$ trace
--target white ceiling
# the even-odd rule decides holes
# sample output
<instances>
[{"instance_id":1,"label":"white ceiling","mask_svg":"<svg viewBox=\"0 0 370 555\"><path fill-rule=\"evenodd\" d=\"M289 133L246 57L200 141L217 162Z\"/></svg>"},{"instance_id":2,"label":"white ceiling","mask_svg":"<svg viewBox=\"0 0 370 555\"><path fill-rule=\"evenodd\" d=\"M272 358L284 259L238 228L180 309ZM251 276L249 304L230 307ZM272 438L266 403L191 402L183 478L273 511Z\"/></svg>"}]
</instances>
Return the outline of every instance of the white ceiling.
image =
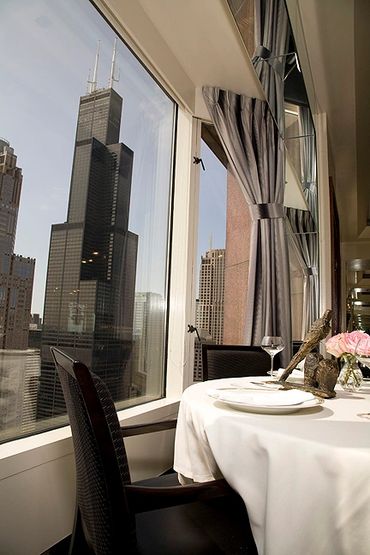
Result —
<instances>
[{"instance_id":1,"label":"white ceiling","mask_svg":"<svg viewBox=\"0 0 370 555\"><path fill-rule=\"evenodd\" d=\"M167 88L172 91L176 99L182 103L197 117L210 119L200 93L203 85L211 85L230 89L241 94L264 99L264 93L254 71L249 57L225 0L97 0L97 4L108 9L127 34L131 37L135 47L140 49L149 62L161 76Z\"/></svg>"}]
</instances>

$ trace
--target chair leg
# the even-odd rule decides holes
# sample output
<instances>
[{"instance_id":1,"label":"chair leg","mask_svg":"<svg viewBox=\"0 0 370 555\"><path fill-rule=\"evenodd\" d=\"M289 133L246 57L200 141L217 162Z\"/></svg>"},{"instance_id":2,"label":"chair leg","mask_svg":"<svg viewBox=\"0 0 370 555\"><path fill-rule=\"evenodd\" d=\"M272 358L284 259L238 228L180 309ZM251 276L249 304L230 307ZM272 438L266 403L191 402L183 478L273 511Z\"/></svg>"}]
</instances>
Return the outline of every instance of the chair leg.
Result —
<instances>
[{"instance_id":1,"label":"chair leg","mask_svg":"<svg viewBox=\"0 0 370 555\"><path fill-rule=\"evenodd\" d=\"M76 505L74 525L73 531L70 544L68 555L90 555L92 554L91 550L87 544L83 530L82 523L81 514L78 505Z\"/></svg>"}]
</instances>

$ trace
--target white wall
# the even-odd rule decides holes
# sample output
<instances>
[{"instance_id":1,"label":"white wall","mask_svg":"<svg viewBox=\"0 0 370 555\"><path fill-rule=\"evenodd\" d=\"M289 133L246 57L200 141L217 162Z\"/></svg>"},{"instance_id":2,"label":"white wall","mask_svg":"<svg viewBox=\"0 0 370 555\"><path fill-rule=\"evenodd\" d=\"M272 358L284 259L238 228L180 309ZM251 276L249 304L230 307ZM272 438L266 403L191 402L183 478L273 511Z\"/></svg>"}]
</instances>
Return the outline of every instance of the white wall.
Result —
<instances>
[{"instance_id":1,"label":"white wall","mask_svg":"<svg viewBox=\"0 0 370 555\"><path fill-rule=\"evenodd\" d=\"M71 533L73 523L75 499L75 473L73 449L69 426L30 437L0 445L0 555L38 555ZM142 436L135 438L128 438L125 442L127 450L132 479L137 480L159 474L172 466L174 430ZM139 407L120 412L121 423L136 423L173 418L177 415L178 403L161 400Z\"/></svg>"},{"instance_id":2,"label":"white wall","mask_svg":"<svg viewBox=\"0 0 370 555\"><path fill-rule=\"evenodd\" d=\"M321 316L325 310L331 308L332 302L331 271L331 255L332 251L331 242L330 215L329 180L328 165L328 150L327 119L326 114L322 113L318 114L314 114L314 119L316 134L317 156L318 188L319 222L319 257L320 279L320 305L319 310Z\"/></svg>"}]
</instances>

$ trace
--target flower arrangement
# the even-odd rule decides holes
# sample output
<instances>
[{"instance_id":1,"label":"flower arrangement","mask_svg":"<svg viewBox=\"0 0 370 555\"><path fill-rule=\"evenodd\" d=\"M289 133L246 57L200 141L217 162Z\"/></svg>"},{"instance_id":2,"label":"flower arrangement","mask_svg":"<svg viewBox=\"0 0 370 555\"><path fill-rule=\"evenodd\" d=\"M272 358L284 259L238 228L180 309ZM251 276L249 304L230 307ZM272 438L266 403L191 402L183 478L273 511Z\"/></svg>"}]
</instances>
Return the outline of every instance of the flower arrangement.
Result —
<instances>
[{"instance_id":1,"label":"flower arrangement","mask_svg":"<svg viewBox=\"0 0 370 555\"><path fill-rule=\"evenodd\" d=\"M344 364L338 380L341 385L353 389L357 389L361 386L362 380L362 374L360 369L357 364L358 358L365 357L370 357L370 336L363 331L355 330L356 331L340 333L330 338L326 342L326 348L327 352L344 361Z\"/></svg>"},{"instance_id":2,"label":"flower arrangement","mask_svg":"<svg viewBox=\"0 0 370 555\"><path fill-rule=\"evenodd\" d=\"M340 333L330 338L326 342L326 351L338 358L342 357L344 358L349 355L355 358L358 356L370 356L370 336L366 333L362 331L354 330L356 331Z\"/></svg>"}]
</instances>

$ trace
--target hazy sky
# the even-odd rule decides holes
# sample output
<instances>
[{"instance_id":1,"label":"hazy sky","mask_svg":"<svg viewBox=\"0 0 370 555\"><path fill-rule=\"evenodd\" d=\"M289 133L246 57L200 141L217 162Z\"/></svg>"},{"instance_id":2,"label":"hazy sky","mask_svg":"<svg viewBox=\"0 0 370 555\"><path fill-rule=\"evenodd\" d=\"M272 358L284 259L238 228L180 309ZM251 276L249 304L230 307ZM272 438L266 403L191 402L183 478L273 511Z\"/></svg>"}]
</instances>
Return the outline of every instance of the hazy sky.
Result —
<instances>
[{"instance_id":1,"label":"hazy sky","mask_svg":"<svg viewBox=\"0 0 370 555\"><path fill-rule=\"evenodd\" d=\"M15 253L36 258L36 267L32 311L42 313L51 224L64 222L66 217L79 97L86 93L89 69L93 67L98 39L101 43L98 83L99 89L107 86L110 72L114 33L87 0L0 0L0 51L2 55L0 75L0 136L8 140L14 149L24 176L16 239ZM168 196L172 138L173 104L123 44L119 42L117 46L117 66L120 72L120 78L114 89L125 98L120 140L134 150L134 171L131 198L129 229L139 235L139 257L137 271L137 290L164 293L166 264L165 259L167 236L166 221L168 210Z\"/></svg>"},{"instance_id":2,"label":"hazy sky","mask_svg":"<svg viewBox=\"0 0 370 555\"><path fill-rule=\"evenodd\" d=\"M227 182L227 173L225 168L204 142L202 140L201 147L201 156L205 166L206 171L200 170L200 187L199 210L200 215L198 249L198 262L201 255L212 246L212 248L225 248L226 228L226 204Z\"/></svg>"}]
</instances>

